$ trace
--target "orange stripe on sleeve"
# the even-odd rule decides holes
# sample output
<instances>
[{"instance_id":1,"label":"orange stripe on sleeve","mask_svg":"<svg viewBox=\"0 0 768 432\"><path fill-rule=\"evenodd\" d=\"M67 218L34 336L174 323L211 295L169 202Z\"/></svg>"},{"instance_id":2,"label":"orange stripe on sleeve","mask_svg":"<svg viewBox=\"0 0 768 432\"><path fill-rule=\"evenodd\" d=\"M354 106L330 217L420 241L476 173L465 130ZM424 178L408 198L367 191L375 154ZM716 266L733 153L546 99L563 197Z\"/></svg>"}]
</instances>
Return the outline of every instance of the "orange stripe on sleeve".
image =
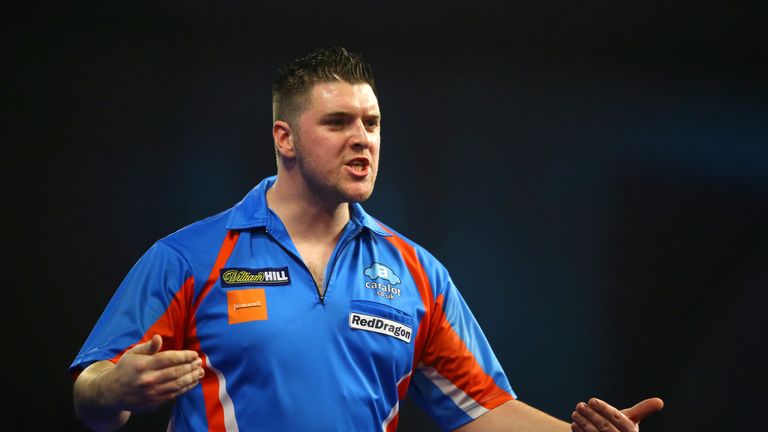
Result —
<instances>
[{"instance_id":1,"label":"orange stripe on sleeve","mask_svg":"<svg viewBox=\"0 0 768 432\"><path fill-rule=\"evenodd\" d=\"M187 334L187 342L189 347L199 353L202 360L205 374L201 381L202 390L206 409L209 431L225 431L223 407L219 398L219 382L216 374L207 364L206 357L202 352L199 340L197 337L195 315L201 303L218 279L220 269L225 265L232 253L239 237L239 231L228 231L209 276L192 309L189 319L189 326Z\"/></svg>"},{"instance_id":2,"label":"orange stripe on sleeve","mask_svg":"<svg viewBox=\"0 0 768 432\"><path fill-rule=\"evenodd\" d=\"M416 284L426 311L419 324L416 336L414 353L413 370L421 363L431 366L463 392L487 409L492 409L511 399L511 395L499 387L492 378L482 368L475 357L447 320L443 307L444 298L441 294L436 300L433 299L431 285L425 271L418 258L415 248L386 227L381 226L393 236L387 238L400 252ZM398 395L401 400L405 397L410 379L410 377L398 386ZM429 344L424 343L429 337ZM444 354L451 353L450 357ZM398 421L394 418L393 423Z\"/></svg>"},{"instance_id":3,"label":"orange stripe on sleeve","mask_svg":"<svg viewBox=\"0 0 768 432\"><path fill-rule=\"evenodd\" d=\"M426 312L420 321L417 329L414 344L414 356L412 366L412 373L406 378L398 383L398 399L403 400L406 395L412 375L419 363L428 335L428 330L431 317L431 312L434 303L432 293L431 285L425 272L418 259L415 249L405 241L385 226L381 224L378 224L385 230L393 236L385 237L400 253L416 285ZM399 411L387 426L387 431L396 431L399 419Z\"/></svg>"},{"instance_id":4,"label":"orange stripe on sleeve","mask_svg":"<svg viewBox=\"0 0 768 432\"><path fill-rule=\"evenodd\" d=\"M441 293L437 299L429 332L430 336L430 344L425 348L421 359L424 364L431 366L463 392L486 408L491 409L513 398L508 393L497 385L491 376L487 374L448 321L443 308L444 298ZM453 353L448 356L444 353Z\"/></svg>"},{"instance_id":5,"label":"orange stripe on sleeve","mask_svg":"<svg viewBox=\"0 0 768 432\"><path fill-rule=\"evenodd\" d=\"M201 292L196 301L192 311L194 316L200 304L207 295L210 290L216 282L219 276L220 269L225 265L233 251L239 237L239 231L228 231L221 247L219 253L209 276Z\"/></svg>"},{"instance_id":6,"label":"orange stripe on sleeve","mask_svg":"<svg viewBox=\"0 0 768 432\"><path fill-rule=\"evenodd\" d=\"M421 357L422 353L428 333L434 302L432 294L431 284L421 264L418 259L415 249L404 240L386 227L380 224L384 230L393 235L385 238L399 251L405 262L406 266L416 285L425 309L425 313L420 322L416 334L414 352L413 371L418 365L418 361ZM407 390L410 380L410 376L405 380L398 386L399 399L403 399Z\"/></svg>"},{"instance_id":7,"label":"orange stripe on sleeve","mask_svg":"<svg viewBox=\"0 0 768 432\"><path fill-rule=\"evenodd\" d=\"M159 334L163 340L161 350L178 350L183 348L188 313L194 293L194 276L189 276L182 286L176 293L166 310L144 334L141 339L110 360L115 364L128 350L137 345L149 341L155 334Z\"/></svg>"},{"instance_id":8,"label":"orange stripe on sleeve","mask_svg":"<svg viewBox=\"0 0 768 432\"><path fill-rule=\"evenodd\" d=\"M395 416L390 423L388 423L386 428L386 432L396 432L398 428L399 418L399 411Z\"/></svg>"},{"instance_id":9,"label":"orange stripe on sleeve","mask_svg":"<svg viewBox=\"0 0 768 432\"><path fill-rule=\"evenodd\" d=\"M145 333L140 340L109 360L115 364L132 347L150 340L154 334L160 334L163 339L162 350L175 349L189 349L198 352L203 362L203 368L207 371L201 382L210 431L225 431L223 410L219 397L219 388L217 376L206 364L206 358L203 354L196 333L196 325L194 315L200 304L218 279L219 271L226 263L233 251L239 237L239 231L228 231L217 256L215 263L204 286L193 306L195 280L193 276L188 277L182 287L175 295L165 312L159 318Z\"/></svg>"}]
</instances>

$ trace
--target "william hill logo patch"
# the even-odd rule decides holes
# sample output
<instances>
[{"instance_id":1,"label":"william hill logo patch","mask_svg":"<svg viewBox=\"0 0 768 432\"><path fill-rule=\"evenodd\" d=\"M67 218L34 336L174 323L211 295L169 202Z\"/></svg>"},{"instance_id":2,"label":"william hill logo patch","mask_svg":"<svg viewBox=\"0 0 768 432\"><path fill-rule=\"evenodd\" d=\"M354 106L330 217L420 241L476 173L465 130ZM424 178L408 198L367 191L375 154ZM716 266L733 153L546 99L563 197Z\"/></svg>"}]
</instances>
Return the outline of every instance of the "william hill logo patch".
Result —
<instances>
[{"instance_id":1,"label":"william hill logo patch","mask_svg":"<svg viewBox=\"0 0 768 432\"><path fill-rule=\"evenodd\" d=\"M280 268L263 268L259 269L241 268L224 268L220 270L222 287L262 286L269 285L285 285L290 284L290 278L287 266Z\"/></svg>"}]
</instances>

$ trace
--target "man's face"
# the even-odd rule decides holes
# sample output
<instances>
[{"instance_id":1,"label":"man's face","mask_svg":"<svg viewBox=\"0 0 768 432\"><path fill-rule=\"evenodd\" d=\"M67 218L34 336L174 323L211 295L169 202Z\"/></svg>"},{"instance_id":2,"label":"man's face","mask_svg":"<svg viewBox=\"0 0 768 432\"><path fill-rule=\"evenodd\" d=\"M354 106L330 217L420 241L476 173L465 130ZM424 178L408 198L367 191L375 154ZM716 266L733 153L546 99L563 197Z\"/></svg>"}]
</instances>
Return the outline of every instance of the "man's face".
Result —
<instances>
[{"instance_id":1,"label":"man's face","mask_svg":"<svg viewBox=\"0 0 768 432\"><path fill-rule=\"evenodd\" d=\"M368 84L355 84L339 81L316 84L311 91L309 105L298 119L294 142L297 166L308 191L325 202L333 205L345 202L360 202L366 200L372 193L377 173L380 142L380 112L376 96Z\"/></svg>"}]
</instances>

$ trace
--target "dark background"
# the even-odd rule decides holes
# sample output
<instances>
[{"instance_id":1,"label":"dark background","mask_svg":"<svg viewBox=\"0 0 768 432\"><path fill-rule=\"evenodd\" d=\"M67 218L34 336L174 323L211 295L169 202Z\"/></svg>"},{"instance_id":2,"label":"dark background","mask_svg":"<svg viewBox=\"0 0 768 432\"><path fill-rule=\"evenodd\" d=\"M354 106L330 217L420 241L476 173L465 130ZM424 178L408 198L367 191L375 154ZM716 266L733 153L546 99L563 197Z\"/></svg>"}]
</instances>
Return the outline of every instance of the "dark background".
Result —
<instances>
[{"instance_id":1,"label":"dark background","mask_svg":"<svg viewBox=\"0 0 768 432\"><path fill-rule=\"evenodd\" d=\"M270 84L278 65L318 47L341 45L360 53L374 66L384 120L381 168L376 192L365 208L428 249L448 267L491 342L520 399L566 420L576 402L595 395L624 408L649 395L664 397L667 407L644 423L644 431L760 430L765 409L768 249L768 71L765 65L768 17L764 2L543 2L402 4L385 2L315 2L262 5L233 1L209 3L159 2L28 3L24 13L6 13L3 143L6 261L4 346L7 422L22 421L22 430L83 430L73 415L68 367L123 276L151 243L188 223L228 208L275 168L271 139ZM166 410L133 418L126 430L165 430ZM433 423L408 404L401 417L401 431L431 430Z\"/></svg>"}]
</instances>

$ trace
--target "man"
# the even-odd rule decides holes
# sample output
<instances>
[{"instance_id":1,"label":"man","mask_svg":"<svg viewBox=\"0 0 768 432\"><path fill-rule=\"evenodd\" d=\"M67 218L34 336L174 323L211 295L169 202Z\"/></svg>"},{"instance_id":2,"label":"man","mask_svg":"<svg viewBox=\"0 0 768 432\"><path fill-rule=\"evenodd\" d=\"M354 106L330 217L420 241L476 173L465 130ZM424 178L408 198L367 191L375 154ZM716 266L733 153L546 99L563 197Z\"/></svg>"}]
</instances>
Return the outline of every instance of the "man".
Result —
<instances>
[{"instance_id":1,"label":"man","mask_svg":"<svg viewBox=\"0 0 768 432\"><path fill-rule=\"evenodd\" d=\"M73 363L76 414L93 429L112 430L124 425L133 411L147 411L174 399L170 430L274 430L278 431L343 430L396 430L400 400L408 393L446 429L532 431L635 431L641 418L661 408L660 399L649 399L622 413L597 399L577 405L572 426L518 401L484 336L446 271L428 252L368 215L359 204L372 194L378 169L381 119L371 68L355 55L340 48L316 52L281 69L273 88L273 135L277 158L277 176L265 179L232 209L194 224L158 241L129 272Z\"/></svg>"}]
</instances>

